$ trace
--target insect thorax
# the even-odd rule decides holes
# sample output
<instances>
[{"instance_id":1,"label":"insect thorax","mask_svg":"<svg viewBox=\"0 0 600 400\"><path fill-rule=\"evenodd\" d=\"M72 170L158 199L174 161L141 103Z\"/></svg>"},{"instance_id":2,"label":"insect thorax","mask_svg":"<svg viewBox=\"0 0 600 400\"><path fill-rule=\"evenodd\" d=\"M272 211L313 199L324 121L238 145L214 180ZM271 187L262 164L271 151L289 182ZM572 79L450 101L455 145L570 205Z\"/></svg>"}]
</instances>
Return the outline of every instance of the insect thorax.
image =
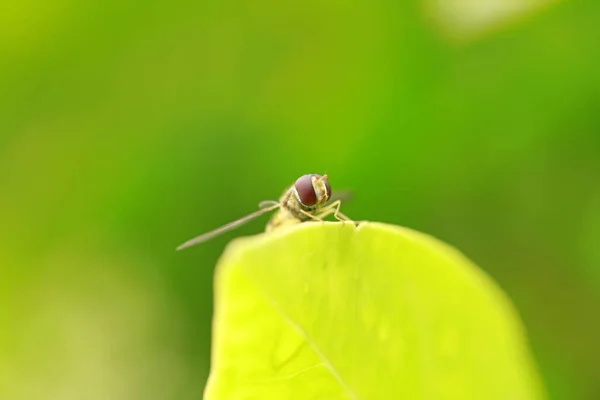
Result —
<instances>
[{"instance_id":1,"label":"insect thorax","mask_svg":"<svg viewBox=\"0 0 600 400\"><path fill-rule=\"evenodd\" d=\"M266 231L270 231L276 228L282 227L282 226L295 224L309 220L311 218L299 210L303 210L306 212L312 213L318 207L307 207L302 205L298 200L292 188L291 188L285 192L280 199L281 207L271 218L267 226Z\"/></svg>"}]
</instances>

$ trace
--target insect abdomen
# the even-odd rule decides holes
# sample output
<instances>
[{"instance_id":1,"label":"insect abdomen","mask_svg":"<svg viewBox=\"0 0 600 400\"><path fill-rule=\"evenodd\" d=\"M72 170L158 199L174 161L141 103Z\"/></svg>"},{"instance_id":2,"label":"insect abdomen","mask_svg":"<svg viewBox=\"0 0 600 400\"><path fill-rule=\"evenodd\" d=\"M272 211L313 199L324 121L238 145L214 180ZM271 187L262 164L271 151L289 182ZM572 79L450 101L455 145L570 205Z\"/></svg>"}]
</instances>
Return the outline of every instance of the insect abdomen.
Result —
<instances>
[{"instance_id":1,"label":"insect abdomen","mask_svg":"<svg viewBox=\"0 0 600 400\"><path fill-rule=\"evenodd\" d=\"M294 225L302 222L301 220L295 217L285 209L281 209L274 214L269 221L266 227L266 232L269 232L275 229L280 228L284 226Z\"/></svg>"}]
</instances>

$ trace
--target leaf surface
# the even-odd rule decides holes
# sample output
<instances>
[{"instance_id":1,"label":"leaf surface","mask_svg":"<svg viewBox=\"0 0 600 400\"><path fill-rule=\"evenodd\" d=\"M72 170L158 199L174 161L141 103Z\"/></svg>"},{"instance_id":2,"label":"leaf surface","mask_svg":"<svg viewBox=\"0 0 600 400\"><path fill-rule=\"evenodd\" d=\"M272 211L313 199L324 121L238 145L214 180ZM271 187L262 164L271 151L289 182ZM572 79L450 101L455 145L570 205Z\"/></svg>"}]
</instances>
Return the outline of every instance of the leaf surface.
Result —
<instances>
[{"instance_id":1,"label":"leaf surface","mask_svg":"<svg viewBox=\"0 0 600 400\"><path fill-rule=\"evenodd\" d=\"M427 235L396 226L365 222L357 228L350 224L328 223L305 223L279 231L236 240L229 245L218 265L215 279L216 291L211 375L204 395L208 400L243 399L436 399L542 399L544 393L528 349L522 325L507 297L490 278L456 250Z\"/></svg>"}]
</instances>

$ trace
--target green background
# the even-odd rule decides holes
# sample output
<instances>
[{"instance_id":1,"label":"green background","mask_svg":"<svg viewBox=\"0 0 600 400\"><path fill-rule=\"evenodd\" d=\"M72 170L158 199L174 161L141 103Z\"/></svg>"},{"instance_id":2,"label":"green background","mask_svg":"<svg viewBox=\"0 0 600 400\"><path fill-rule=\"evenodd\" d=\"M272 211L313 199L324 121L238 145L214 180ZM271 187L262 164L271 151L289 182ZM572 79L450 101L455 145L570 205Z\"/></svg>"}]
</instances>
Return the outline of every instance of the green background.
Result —
<instances>
[{"instance_id":1,"label":"green background","mask_svg":"<svg viewBox=\"0 0 600 400\"><path fill-rule=\"evenodd\" d=\"M212 268L230 238L262 231L266 217L197 248L176 254L174 247L190 237L255 210L258 201L275 198L302 173L328 173L333 189L352 189L356 196L342 208L352 218L400 224L431 234L459 248L497 280L514 301L528 329L531 345L552 398L593 399L600 397L600 344L600 119L599 3L566 1L549 5L531 0L531 8L502 18L491 2L453 1L441 12L436 1L320 2L108 2L90 3L64 1L5 3L0 9L0 397L8 399L188 399L200 398L209 369Z\"/></svg>"}]
</instances>

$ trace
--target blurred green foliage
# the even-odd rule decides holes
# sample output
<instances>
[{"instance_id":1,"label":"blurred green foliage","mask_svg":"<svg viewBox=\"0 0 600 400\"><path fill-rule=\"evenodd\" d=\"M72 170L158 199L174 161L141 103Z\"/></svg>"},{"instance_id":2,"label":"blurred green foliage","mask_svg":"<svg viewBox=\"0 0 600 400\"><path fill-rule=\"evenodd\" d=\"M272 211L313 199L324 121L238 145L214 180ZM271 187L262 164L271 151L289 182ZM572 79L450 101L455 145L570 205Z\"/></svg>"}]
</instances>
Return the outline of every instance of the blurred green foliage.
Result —
<instances>
[{"instance_id":1,"label":"blurred green foliage","mask_svg":"<svg viewBox=\"0 0 600 400\"><path fill-rule=\"evenodd\" d=\"M262 220L190 251L175 254L174 247L189 237L253 211L260 200L277 197L296 177L306 172L328 173L333 188L352 188L357 195L343 209L350 217L405 225L432 234L456 246L489 272L511 296L523 317L546 384L554 398L599 398L600 272L600 123L596 113L600 106L599 3L591 2L530 3L532 8L476 23L479 15L501 15L500 11L460 13L475 3L454 0L461 19L437 10L435 1L335 3L222 2L79 2L63 0L49 3L30 1L2 4L0 15L0 328L0 397L10 399L188 399L200 397L209 367L212 267L225 244L234 236L263 230Z\"/></svg>"}]
</instances>

